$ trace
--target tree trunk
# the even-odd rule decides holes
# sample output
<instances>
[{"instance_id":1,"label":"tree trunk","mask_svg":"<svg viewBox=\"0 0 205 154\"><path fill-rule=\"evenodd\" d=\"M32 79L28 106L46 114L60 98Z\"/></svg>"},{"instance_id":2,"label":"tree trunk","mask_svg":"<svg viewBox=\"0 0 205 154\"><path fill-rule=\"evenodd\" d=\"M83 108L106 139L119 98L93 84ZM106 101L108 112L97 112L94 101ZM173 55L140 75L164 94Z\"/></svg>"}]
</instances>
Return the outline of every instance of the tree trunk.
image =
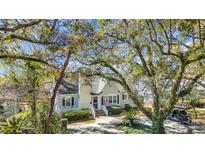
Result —
<instances>
[{"instance_id":1,"label":"tree trunk","mask_svg":"<svg viewBox=\"0 0 205 154\"><path fill-rule=\"evenodd\" d=\"M51 103L48 116L47 119L45 123L44 133L47 134L49 133L49 129L52 116L54 109L55 100L57 93L59 87L62 80L64 76L65 71L69 63L69 60L71 55L71 51L69 51L67 55L67 57L64 63L63 67L57 80L54 88L52 96L50 102Z\"/></svg>"},{"instance_id":2,"label":"tree trunk","mask_svg":"<svg viewBox=\"0 0 205 154\"><path fill-rule=\"evenodd\" d=\"M37 120L36 113L36 96L34 91L33 98L32 108L33 112L32 110L33 114L34 119L35 117L35 122Z\"/></svg>"},{"instance_id":3,"label":"tree trunk","mask_svg":"<svg viewBox=\"0 0 205 154\"><path fill-rule=\"evenodd\" d=\"M134 125L134 120L132 120L134 119L130 120L130 124L132 128Z\"/></svg>"},{"instance_id":4,"label":"tree trunk","mask_svg":"<svg viewBox=\"0 0 205 154\"><path fill-rule=\"evenodd\" d=\"M164 120L160 119L155 119L154 117L152 127L152 133L155 134L165 134L165 131L163 123L164 123Z\"/></svg>"}]
</instances>

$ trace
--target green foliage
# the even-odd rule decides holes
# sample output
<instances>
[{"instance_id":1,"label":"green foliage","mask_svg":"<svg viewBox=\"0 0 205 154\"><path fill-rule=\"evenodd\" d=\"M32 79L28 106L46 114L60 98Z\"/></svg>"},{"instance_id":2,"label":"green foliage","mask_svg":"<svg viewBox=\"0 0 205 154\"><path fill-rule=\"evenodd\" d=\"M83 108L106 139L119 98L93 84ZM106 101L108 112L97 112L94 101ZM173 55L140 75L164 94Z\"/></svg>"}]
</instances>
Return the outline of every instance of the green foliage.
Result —
<instances>
[{"instance_id":1,"label":"green foliage","mask_svg":"<svg viewBox=\"0 0 205 154\"><path fill-rule=\"evenodd\" d=\"M32 117L32 111L30 109L26 109L28 110L21 112L14 116L17 118L20 118L25 119L23 118L28 118Z\"/></svg>"},{"instance_id":2,"label":"green foliage","mask_svg":"<svg viewBox=\"0 0 205 154\"><path fill-rule=\"evenodd\" d=\"M132 127L124 126L119 126L118 129L122 130L124 133L129 134L151 134L152 133L152 129L149 127Z\"/></svg>"},{"instance_id":3,"label":"green foliage","mask_svg":"<svg viewBox=\"0 0 205 154\"><path fill-rule=\"evenodd\" d=\"M66 112L62 114L62 117L68 119L68 121L83 120L88 119L92 117L92 115L89 109L82 109L78 111L76 111Z\"/></svg>"},{"instance_id":4,"label":"green foliage","mask_svg":"<svg viewBox=\"0 0 205 154\"><path fill-rule=\"evenodd\" d=\"M122 112L122 114L124 117L124 119L128 121L131 126L135 125L134 124L134 120L136 119L137 114L136 110L132 109L128 109L130 110L126 110Z\"/></svg>"},{"instance_id":5,"label":"green foliage","mask_svg":"<svg viewBox=\"0 0 205 154\"><path fill-rule=\"evenodd\" d=\"M35 119L32 115L32 111L29 109L26 110L26 111L19 113L14 117L2 126L1 131L2 133L9 134L23 134L21 133L30 134L39 134L43 133L48 113L48 102L46 101L39 101L37 105L37 119ZM59 116L55 113L53 113L51 120L51 124L49 128L49 132L50 134L63 133L67 133L67 131L65 128L65 126L63 127L62 121Z\"/></svg>"},{"instance_id":6,"label":"green foliage","mask_svg":"<svg viewBox=\"0 0 205 154\"><path fill-rule=\"evenodd\" d=\"M35 128L35 133L43 133L45 126L45 122L46 122L49 110L49 102L45 100L44 100L40 102L38 102L37 107L37 122L34 121L33 127L34 126ZM49 128L49 132L50 134L63 133L64 133L64 131L62 132L62 123L60 117L55 113L54 112L51 118L51 123Z\"/></svg>"},{"instance_id":7,"label":"green foliage","mask_svg":"<svg viewBox=\"0 0 205 154\"><path fill-rule=\"evenodd\" d=\"M26 124L25 119L18 118L14 117L11 118L11 119L7 121L7 123L2 125L1 128L1 132L5 134L20 134L22 133L22 129Z\"/></svg>"},{"instance_id":8,"label":"green foliage","mask_svg":"<svg viewBox=\"0 0 205 154\"><path fill-rule=\"evenodd\" d=\"M106 107L108 111L109 115L114 115L121 114L123 111L122 107L118 105L111 105Z\"/></svg>"},{"instance_id":9,"label":"green foliage","mask_svg":"<svg viewBox=\"0 0 205 154\"><path fill-rule=\"evenodd\" d=\"M127 125L129 124L122 122L124 123L120 123L116 126L117 128L118 129L122 131L126 134L151 134L152 132L152 128L149 126L143 124L137 123L136 122L133 126Z\"/></svg>"}]
</instances>

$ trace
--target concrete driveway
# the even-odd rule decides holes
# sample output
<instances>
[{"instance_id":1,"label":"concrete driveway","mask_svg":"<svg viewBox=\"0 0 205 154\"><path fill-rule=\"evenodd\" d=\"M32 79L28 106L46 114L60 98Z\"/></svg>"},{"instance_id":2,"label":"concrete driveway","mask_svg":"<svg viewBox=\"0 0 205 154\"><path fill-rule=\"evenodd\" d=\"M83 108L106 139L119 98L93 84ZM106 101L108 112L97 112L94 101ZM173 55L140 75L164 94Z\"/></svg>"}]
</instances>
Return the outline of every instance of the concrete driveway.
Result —
<instances>
[{"instance_id":1,"label":"concrete driveway","mask_svg":"<svg viewBox=\"0 0 205 154\"><path fill-rule=\"evenodd\" d=\"M85 134L122 134L123 132L115 128L115 124L121 122L123 118L119 117L101 116L97 117L96 118L94 121L90 121L77 123L69 124L67 128L69 129L70 133Z\"/></svg>"},{"instance_id":2,"label":"concrete driveway","mask_svg":"<svg viewBox=\"0 0 205 154\"><path fill-rule=\"evenodd\" d=\"M165 130L167 134L205 134L205 126L203 125L190 125L182 124L178 122L175 122L170 120L166 120L164 123ZM139 121L137 121L143 124L147 125L151 127L152 123L149 119L145 117L141 117Z\"/></svg>"},{"instance_id":3,"label":"concrete driveway","mask_svg":"<svg viewBox=\"0 0 205 154\"><path fill-rule=\"evenodd\" d=\"M101 117L97 117L96 120L89 121L76 123L70 124L67 127L71 134L115 134L123 134L124 132L117 129L116 128L116 124L122 122L122 117L104 116L99 116ZM205 133L205 126L201 125L189 125L191 126L180 124L180 123L169 120L166 120L164 124L165 126L165 130L167 134L198 134ZM150 126L153 124L152 123L149 119L145 117L141 117L138 121L139 122L146 125Z\"/></svg>"}]
</instances>

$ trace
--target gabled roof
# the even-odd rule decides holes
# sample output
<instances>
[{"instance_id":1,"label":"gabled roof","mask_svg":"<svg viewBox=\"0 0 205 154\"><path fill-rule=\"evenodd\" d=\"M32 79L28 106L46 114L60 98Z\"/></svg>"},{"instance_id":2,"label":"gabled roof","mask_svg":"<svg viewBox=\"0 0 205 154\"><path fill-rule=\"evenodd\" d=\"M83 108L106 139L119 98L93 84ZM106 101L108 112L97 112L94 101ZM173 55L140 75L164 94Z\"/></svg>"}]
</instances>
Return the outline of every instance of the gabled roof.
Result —
<instances>
[{"instance_id":1,"label":"gabled roof","mask_svg":"<svg viewBox=\"0 0 205 154\"><path fill-rule=\"evenodd\" d=\"M63 79L61 82L60 86L58 90L59 94L77 94L79 90L79 79L77 78L75 79L69 80ZM89 85L91 86L91 94L95 94L93 95L99 94L101 93L103 89L106 84L101 78L97 78L97 77L89 81Z\"/></svg>"},{"instance_id":2,"label":"gabled roof","mask_svg":"<svg viewBox=\"0 0 205 154\"><path fill-rule=\"evenodd\" d=\"M93 94L93 95L102 93L102 91L106 84L106 82L102 79L98 77L97 77L93 79L91 83L91 94Z\"/></svg>"},{"instance_id":3,"label":"gabled roof","mask_svg":"<svg viewBox=\"0 0 205 154\"><path fill-rule=\"evenodd\" d=\"M79 90L79 79L74 80L70 80L68 81L64 79L63 79L60 86L58 90L59 94L77 94ZM99 77L95 77L88 81L90 83L88 84L91 88L90 93L92 95L97 95L101 94L104 88L107 84L111 84L112 83L107 83L106 81ZM116 83L116 89L120 91L122 91L122 88L118 85ZM82 81L81 84L83 83Z\"/></svg>"},{"instance_id":4,"label":"gabled roof","mask_svg":"<svg viewBox=\"0 0 205 154\"><path fill-rule=\"evenodd\" d=\"M61 82L60 86L58 90L59 93L62 94L77 94L78 92L78 83L73 83L66 81L63 79Z\"/></svg>"}]
</instances>

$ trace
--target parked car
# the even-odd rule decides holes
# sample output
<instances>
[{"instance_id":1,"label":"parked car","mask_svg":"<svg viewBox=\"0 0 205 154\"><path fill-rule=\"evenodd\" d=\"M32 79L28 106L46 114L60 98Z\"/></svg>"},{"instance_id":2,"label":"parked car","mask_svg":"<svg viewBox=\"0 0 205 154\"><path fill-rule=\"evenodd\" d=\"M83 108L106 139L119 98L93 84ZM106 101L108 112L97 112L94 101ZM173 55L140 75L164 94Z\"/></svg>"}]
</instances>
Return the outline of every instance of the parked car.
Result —
<instances>
[{"instance_id":1,"label":"parked car","mask_svg":"<svg viewBox=\"0 0 205 154\"><path fill-rule=\"evenodd\" d=\"M169 119L175 121L179 122L183 124L190 124L192 123L192 119L191 116L188 115L187 110L190 109L184 106L181 106L175 105L173 110L169 117Z\"/></svg>"}]
</instances>

